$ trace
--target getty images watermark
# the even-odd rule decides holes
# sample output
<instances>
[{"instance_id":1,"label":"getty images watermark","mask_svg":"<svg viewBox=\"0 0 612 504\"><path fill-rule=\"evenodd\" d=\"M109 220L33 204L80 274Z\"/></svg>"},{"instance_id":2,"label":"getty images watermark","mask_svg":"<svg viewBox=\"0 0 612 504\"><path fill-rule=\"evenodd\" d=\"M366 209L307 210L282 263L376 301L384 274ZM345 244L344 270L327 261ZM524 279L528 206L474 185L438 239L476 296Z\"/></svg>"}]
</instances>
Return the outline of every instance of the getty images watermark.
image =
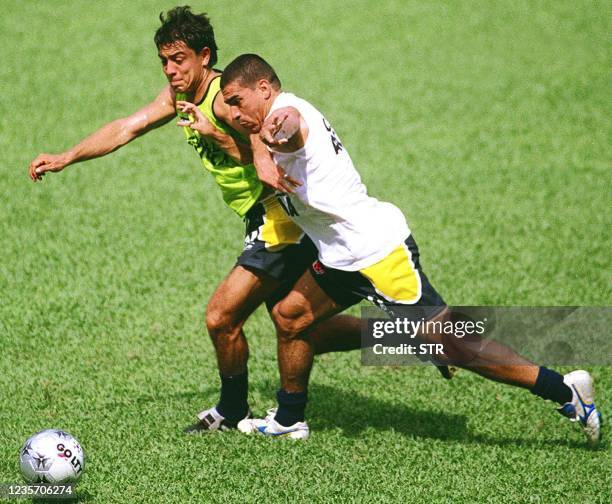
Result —
<instances>
[{"instance_id":1,"label":"getty images watermark","mask_svg":"<svg viewBox=\"0 0 612 504\"><path fill-rule=\"evenodd\" d=\"M423 316L416 320L401 315L390 320L378 319L371 319L371 337L379 342L372 345L372 352L376 355L418 355L429 356L444 355L445 339L440 338L440 342L429 342L425 335L446 335L461 339L466 336L485 335L487 319L481 320L428 320ZM389 336L400 336L400 342L396 337L391 344Z\"/></svg>"},{"instance_id":2,"label":"getty images watermark","mask_svg":"<svg viewBox=\"0 0 612 504\"><path fill-rule=\"evenodd\" d=\"M440 308L430 307L399 306L384 310L373 307L362 307L362 364L367 365L416 365L426 362L451 360L451 365L478 365L480 359L491 353L502 358L504 364L512 365L524 362L523 358L543 365L612 365L612 307L478 307L470 306L450 307L448 312L440 314ZM462 362L452 361L455 355L461 355Z\"/></svg>"}]
</instances>

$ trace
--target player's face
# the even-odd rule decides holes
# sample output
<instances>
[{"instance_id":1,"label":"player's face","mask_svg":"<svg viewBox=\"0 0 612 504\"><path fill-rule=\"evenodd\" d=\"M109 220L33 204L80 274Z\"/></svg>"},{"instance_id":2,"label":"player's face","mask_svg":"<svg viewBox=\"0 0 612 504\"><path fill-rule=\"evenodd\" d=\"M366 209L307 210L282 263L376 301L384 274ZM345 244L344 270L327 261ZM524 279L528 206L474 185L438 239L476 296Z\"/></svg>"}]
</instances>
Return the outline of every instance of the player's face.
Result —
<instances>
[{"instance_id":1,"label":"player's face","mask_svg":"<svg viewBox=\"0 0 612 504\"><path fill-rule=\"evenodd\" d=\"M222 91L225 103L230 107L230 113L233 120L237 122L252 133L258 133L265 118L266 112L266 93L261 89L260 85L255 85L254 88L244 87L239 81L233 81L226 85Z\"/></svg>"},{"instance_id":2,"label":"player's face","mask_svg":"<svg viewBox=\"0 0 612 504\"><path fill-rule=\"evenodd\" d=\"M195 92L199 84L205 76L204 68L208 65L210 57L210 50L206 47L199 53L197 53L182 41L175 42L162 46L158 53L164 72L171 86L175 92L186 93L191 93Z\"/></svg>"}]
</instances>

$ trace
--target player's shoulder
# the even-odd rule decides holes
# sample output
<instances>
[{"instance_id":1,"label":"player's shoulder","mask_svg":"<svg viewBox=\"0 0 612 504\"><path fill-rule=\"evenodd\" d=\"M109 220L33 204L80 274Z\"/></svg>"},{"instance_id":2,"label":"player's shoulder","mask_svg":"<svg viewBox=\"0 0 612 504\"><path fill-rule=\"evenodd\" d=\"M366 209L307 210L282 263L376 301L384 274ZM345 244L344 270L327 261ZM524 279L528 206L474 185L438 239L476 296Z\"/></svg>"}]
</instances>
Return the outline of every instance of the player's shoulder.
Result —
<instances>
[{"instance_id":1,"label":"player's shoulder","mask_svg":"<svg viewBox=\"0 0 612 504\"><path fill-rule=\"evenodd\" d=\"M157 99L163 99L170 100L174 103L177 99L177 94L172 87L168 84L168 85L164 86L160 92L159 93Z\"/></svg>"},{"instance_id":2,"label":"player's shoulder","mask_svg":"<svg viewBox=\"0 0 612 504\"><path fill-rule=\"evenodd\" d=\"M316 107L306 100L290 92L282 91L276 98L271 109L271 112L283 108L294 108L303 116L309 116L314 113L319 115L321 114Z\"/></svg>"},{"instance_id":3,"label":"player's shoulder","mask_svg":"<svg viewBox=\"0 0 612 504\"><path fill-rule=\"evenodd\" d=\"M299 97L292 93L285 91L281 91L275 99L274 101L273 108L282 108L286 107L295 106L294 104L307 103L306 100Z\"/></svg>"},{"instance_id":4,"label":"player's shoulder","mask_svg":"<svg viewBox=\"0 0 612 504\"><path fill-rule=\"evenodd\" d=\"M212 108L215 114L219 115L222 114L229 114L229 106L226 104L222 93L220 87L218 89L214 90L215 94L212 98Z\"/></svg>"},{"instance_id":5,"label":"player's shoulder","mask_svg":"<svg viewBox=\"0 0 612 504\"><path fill-rule=\"evenodd\" d=\"M161 107L165 109L170 113L176 110L176 100L186 99L177 95L177 94L169 84L161 90L153 102L156 107Z\"/></svg>"},{"instance_id":6,"label":"player's shoulder","mask_svg":"<svg viewBox=\"0 0 612 504\"><path fill-rule=\"evenodd\" d=\"M153 100L147 103L140 109L132 114L129 118L137 121L137 123L146 129L141 132L145 132L152 126L156 127L170 120L176 113L176 106L175 97L171 89L168 86L163 88Z\"/></svg>"}]
</instances>

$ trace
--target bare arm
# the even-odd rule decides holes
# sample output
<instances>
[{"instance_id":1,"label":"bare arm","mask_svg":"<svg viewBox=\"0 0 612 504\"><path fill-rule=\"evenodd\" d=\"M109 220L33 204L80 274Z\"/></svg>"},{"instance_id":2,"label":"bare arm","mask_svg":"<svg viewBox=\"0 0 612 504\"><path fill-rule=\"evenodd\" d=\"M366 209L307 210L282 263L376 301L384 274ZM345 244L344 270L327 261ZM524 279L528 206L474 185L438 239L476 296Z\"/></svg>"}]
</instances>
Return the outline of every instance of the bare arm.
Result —
<instances>
[{"instance_id":1,"label":"bare arm","mask_svg":"<svg viewBox=\"0 0 612 504\"><path fill-rule=\"evenodd\" d=\"M273 160L270 152L266 146L262 141L259 134L257 133L250 136L251 146L253 153L254 163L257 173L259 179L263 182L276 190L287 193L293 193L297 187L302 185L300 182L287 175L282 167L278 166Z\"/></svg>"},{"instance_id":2,"label":"bare arm","mask_svg":"<svg viewBox=\"0 0 612 504\"><path fill-rule=\"evenodd\" d=\"M127 117L110 122L65 152L58 154L40 154L29 164L29 176L34 181L41 180L45 173L62 171L68 165L103 156L112 152L147 132L168 122L175 116L174 97L169 86L160 93L154 101Z\"/></svg>"}]
</instances>

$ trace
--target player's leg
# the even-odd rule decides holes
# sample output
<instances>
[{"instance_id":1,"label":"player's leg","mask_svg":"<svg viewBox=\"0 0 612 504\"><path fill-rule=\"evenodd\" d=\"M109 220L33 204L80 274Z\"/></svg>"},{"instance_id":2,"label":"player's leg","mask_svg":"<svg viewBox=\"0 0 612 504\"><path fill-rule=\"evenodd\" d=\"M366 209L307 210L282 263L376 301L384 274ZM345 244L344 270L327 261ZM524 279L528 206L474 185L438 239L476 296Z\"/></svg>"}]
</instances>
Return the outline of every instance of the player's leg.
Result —
<instances>
[{"instance_id":1,"label":"player's leg","mask_svg":"<svg viewBox=\"0 0 612 504\"><path fill-rule=\"evenodd\" d=\"M412 307L404 311L409 317L422 314L430 323L426 327L443 327L452 317L451 312L442 298L431 283L421 267L419 249L413 237L409 236L404 243L381 261L360 271L362 278L355 277L355 289L390 312L402 313L402 308ZM447 356L439 356L440 360L447 359L447 363L467 368L490 379L531 389L536 385L539 367L524 358L505 345L491 341L484 345L477 339L449 337L445 334L421 333L420 337L431 343L443 343Z\"/></svg>"},{"instance_id":2,"label":"player's leg","mask_svg":"<svg viewBox=\"0 0 612 504\"><path fill-rule=\"evenodd\" d=\"M278 343L278 362L281 381L281 387L277 394L278 408L264 419L245 420L239 424L239 428L245 432L257 430L267 435L284 436L296 439L306 439L310 432L304 420L304 413L307 401L307 385L315 353L311 335L319 321L329 322L331 316L344 309L344 305L338 303L324 292L312 276L311 272L307 270L296 283L288 294L273 307L271 314L277 331ZM337 325L343 326L343 319L337 319L329 325L328 330Z\"/></svg>"},{"instance_id":3,"label":"player's leg","mask_svg":"<svg viewBox=\"0 0 612 504\"><path fill-rule=\"evenodd\" d=\"M346 315L336 315L309 328L309 340L312 345L312 349L315 355L332 352L357 350L361 348L361 320L357 317ZM274 269L267 268L282 283L266 301L266 305L270 313L277 302L285 297L292 289L294 285L303 274L317 259L318 253L316 248L308 237L304 236L298 244L288 246L276 254L281 257Z\"/></svg>"},{"instance_id":4,"label":"player's leg","mask_svg":"<svg viewBox=\"0 0 612 504\"><path fill-rule=\"evenodd\" d=\"M422 338L429 342L441 343L444 347L445 355L449 362L487 378L502 383L525 388L541 398L555 402L559 405L559 412L573 421L579 421L585 432L589 445L597 447L601 436L600 432L601 416L594 405L594 390L592 378L588 372L582 370L574 371L564 376L553 370L532 363L504 344L493 340L482 341L479 337L459 338L451 334L421 334ZM451 312L447 307L432 320L443 322L452 320Z\"/></svg>"},{"instance_id":5,"label":"player's leg","mask_svg":"<svg viewBox=\"0 0 612 504\"><path fill-rule=\"evenodd\" d=\"M525 388L542 398L557 402L561 407L559 411L574 420L579 420L585 430L589 444L596 445L599 440L600 416L593 403L594 392L590 375L584 371L576 371L565 376L541 366L533 364L505 345L494 341L480 341L476 338L457 338L451 334L421 334L420 338L430 343L442 343L446 355L434 357L438 362L460 366L493 380ZM413 238L409 237L404 244L378 263L360 271L361 276L344 272L335 272L335 276L354 292L362 297L373 301L394 316L402 316L402 310L410 317L418 313L417 319L422 318L431 322L427 327L442 327L435 321L444 322L451 320L451 313L422 270L419 260L419 252Z\"/></svg>"},{"instance_id":6,"label":"player's leg","mask_svg":"<svg viewBox=\"0 0 612 504\"><path fill-rule=\"evenodd\" d=\"M504 383L531 389L535 384L538 375L539 367L521 356L510 348L496 341L487 341L483 345L483 340L475 336L459 338L449 334L442 334L420 332L419 339L425 342L442 344L445 351L444 355L439 358L450 364L467 369L487 378ZM446 307L428 320L432 323L429 327L444 327L445 323L452 321L452 314L450 308Z\"/></svg>"},{"instance_id":7,"label":"player's leg","mask_svg":"<svg viewBox=\"0 0 612 504\"><path fill-rule=\"evenodd\" d=\"M593 403L594 392L590 375L583 371L571 373L565 377L554 371L532 363L507 346L493 340L483 341L475 337L457 338L453 334L420 334L429 343L442 343L446 356L435 356L438 361L446 359L445 363L459 366L496 381L525 388L541 398L557 402L561 407L559 411L572 419L580 421L586 432L589 444L596 445L599 439L600 416ZM451 312L430 283L420 266L418 247L410 236L405 243L405 247L397 249L381 262L361 271L369 284L360 284L356 276L357 289L391 312L395 310L401 314L401 305L395 304L397 300L408 302L415 308L421 307L425 310L438 306L444 307L426 318L431 322L427 327L441 327L452 318Z\"/></svg>"},{"instance_id":8,"label":"player's leg","mask_svg":"<svg viewBox=\"0 0 612 504\"><path fill-rule=\"evenodd\" d=\"M221 382L220 400L216 406L203 411L198 414L199 421L186 429L191 433L230 427L234 427L238 421L249 415L248 398L248 381L247 362L249 353L248 346L243 330L243 325L255 309L265 301L278 286L279 282L265 273L248 267L237 265L219 285L209 300L206 313L206 326L216 352Z\"/></svg>"},{"instance_id":9,"label":"player's leg","mask_svg":"<svg viewBox=\"0 0 612 504\"><path fill-rule=\"evenodd\" d=\"M290 393L305 392L308 384L308 379L315 353L315 349L311 337L316 330L319 323L331 322L329 329L343 324L343 320L339 319L334 320L328 318L344 309L323 291L313 278L311 273L307 270L296 283L288 295L275 305L271 313L272 319L276 327L278 343L278 362L281 379L281 389ZM324 332L334 336L327 328Z\"/></svg>"},{"instance_id":10,"label":"player's leg","mask_svg":"<svg viewBox=\"0 0 612 504\"><path fill-rule=\"evenodd\" d=\"M248 351L248 346L243 330L244 323L254 310L259 306L278 288L279 282L265 273L239 265L237 265L219 285L209 300L206 311L206 327L216 351L220 374L229 376L245 373L247 369Z\"/></svg>"},{"instance_id":11,"label":"player's leg","mask_svg":"<svg viewBox=\"0 0 612 504\"><path fill-rule=\"evenodd\" d=\"M303 232L280 212L276 205L270 206L266 199L255 204L248 212L245 218L246 225L244 247L234 268L216 289L207 306L206 325L216 351L221 381L221 397L217 406L198 413L199 423L187 430L215 430L226 425L233 426L248 413L247 395L248 391L248 375L247 371L248 347L243 330L243 325L252 312L263 302L272 297L274 292L279 289L285 268L289 258L285 253L298 243Z\"/></svg>"},{"instance_id":12,"label":"player's leg","mask_svg":"<svg viewBox=\"0 0 612 504\"><path fill-rule=\"evenodd\" d=\"M316 248L295 224L289 220L276 200L268 198L251 209L247 215L245 246L237 261L237 265L216 289L207 306L206 325L216 351L221 380L221 397L217 406L198 413L199 422L188 428L189 432L217 429L226 426L232 426L248 413L247 395L248 389L248 376L247 372L248 346L243 330L243 325L252 312L265 300L269 309L290 290L293 284L316 258ZM324 351L359 348L360 336L358 319L346 317L333 321L320 329L315 345L320 345Z\"/></svg>"},{"instance_id":13,"label":"player's leg","mask_svg":"<svg viewBox=\"0 0 612 504\"><path fill-rule=\"evenodd\" d=\"M361 349L361 319L357 317L343 314L338 314L316 324L308 330L308 338L312 345L315 356L332 352L343 352Z\"/></svg>"}]
</instances>

